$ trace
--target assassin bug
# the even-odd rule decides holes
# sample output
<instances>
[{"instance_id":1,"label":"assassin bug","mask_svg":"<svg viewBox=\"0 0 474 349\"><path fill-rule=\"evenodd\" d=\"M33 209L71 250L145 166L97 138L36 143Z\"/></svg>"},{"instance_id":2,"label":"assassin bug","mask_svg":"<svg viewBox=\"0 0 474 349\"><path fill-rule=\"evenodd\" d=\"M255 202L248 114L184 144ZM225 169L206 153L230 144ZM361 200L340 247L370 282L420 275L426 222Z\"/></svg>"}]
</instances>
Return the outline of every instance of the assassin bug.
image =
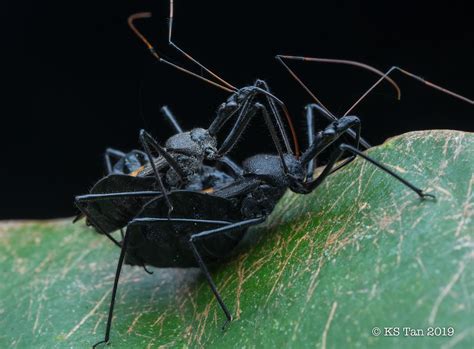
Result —
<instances>
[{"instance_id":1,"label":"assassin bug","mask_svg":"<svg viewBox=\"0 0 474 349\"><path fill-rule=\"evenodd\" d=\"M109 341L115 297L123 263L134 265L143 263L158 267L200 267L226 316L226 325L232 318L219 293L206 266L210 263L216 263L233 252L249 227L263 222L287 189L303 194L310 193L322 183L327 176L346 165L358 155L389 174L415 192L422 198L435 197L424 192L380 163L361 152L358 148L360 140L360 120L354 116L344 116L338 119L325 108L317 104L307 106L308 136L309 146L302 155L283 151L284 147L279 142L275 125L271 122L266 122L277 150L277 154L259 154L252 156L243 162L242 169L228 184L205 193L194 190L175 190L158 193L142 206L139 213L127 223L127 229L121 245L121 252L115 277L105 339L93 346ZM313 178L315 163L315 159L332 144L333 148L327 166L318 177ZM316 133L314 127L314 111L333 121L327 128ZM339 138L345 134L351 134L351 128L355 128L353 135L356 140L356 147L343 143ZM253 105L264 117L266 121L271 118L267 110L257 102ZM335 165L345 151L352 155L338 165ZM235 139L239 138L245 124L233 131ZM146 151L150 165L154 164L154 158ZM350 64L364 67L362 63L346 61ZM169 202L174 202L174 209L169 211ZM382 80L378 81L365 95L373 89ZM278 56L280 60L288 56ZM232 148L232 142L227 148ZM436 85L436 89L443 89Z\"/></svg>"},{"instance_id":2,"label":"assassin bug","mask_svg":"<svg viewBox=\"0 0 474 349\"><path fill-rule=\"evenodd\" d=\"M158 172L163 169L171 171L166 167L189 170L190 166L190 158L193 164L193 172L181 183L180 188L196 190L204 190L211 187L218 187L230 181L232 174L242 171L233 161L226 157L219 159L226 168L221 170L216 167L212 167L202 164L205 151L216 153L215 140L207 136L203 129L196 129L190 132L184 132L168 108L163 106L162 111L177 133L170 138L170 144L184 144L179 149L175 145L169 154L174 167L168 164L168 159L162 156L157 158L152 157L149 147L146 142L155 142L144 130L140 132L142 145L146 151L134 150L126 154L116 150L106 150L105 157L108 175L96 183L91 190L90 194L77 196L75 202L81 213L75 220L85 216L89 224L95 227L98 232L106 235L120 248L120 244L110 233L121 228L138 213L141 207L152 197L160 195L167 190L173 189L171 180L163 181ZM111 155L119 159L112 166Z\"/></svg>"},{"instance_id":3,"label":"assassin bug","mask_svg":"<svg viewBox=\"0 0 474 349\"><path fill-rule=\"evenodd\" d=\"M303 194L310 193L320 185L328 176L347 164L352 158L347 159L337 166L334 165L344 152L348 152L356 156L360 156L387 173L418 194L420 198L435 198L432 194L426 193L380 163L351 146L340 141L340 136L347 132L349 127L361 125L359 119L353 116L345 116L314 135L312 143L303 154L300 161L290 154L283 154L287 173L282 168L279 155L258 154L249 158L243 162L243 173L231 183L208 194L196 191L186 191L176 190L169 192L169 198L174 204L174 210L169 214L164 196L158 196L145 204L137 215L128 224L121 246L121 251L115 276L104 341L97 342L94 346L109 342L116 294L123 264L136 265L145 264L160 268L173 267L187 268L192 266L200 268L226 317L223 329L232 320L232 316L220 294L206 265L218 263L231 255L244 237L249 227L263 223L287 189ZM313 179L314 170L310 162L331 144L337 145L332 153L327 165L321 174ZM313 109L326 112L316 105L309 105L307 109L308 120L313 120Z\"/></svg>"},{"instance_id":4,"label":"assassin bug","mask_svg":"<svg viewBox=\"0 0 474 349\"><path fill-rule=\"evenodd\" d=\"M312 143L299 159L288 153L278 155L258 154L243 161L243 173L231 183L208 194L195 191L172 191L168 194L175 207L171 213L167 211L165 196L159 196L146 203L138 214L127 225L115 276L104 341L97 342L94 346L109 341L115 301L121 271L123 264L136 265L146 264L156 267L199 267L204 275L226 317L223 329L232 320L232 316L224 302L208 270L207 265L214 264L231 255L245 235L249 227L263 223L287 189L303 194L310 193L320 185L327 176L348 163L352 158L335 167L337 161L345 151L365 159L390 175L418 194L422 199L435 196L426 193L380 163L351 146L341 142L340 138L352 126L358 127L357 138L359 140L360 122L356 116L345 116L318 133L310 132ZM312 161L331 144L337 145L334 150L326 167L320 175L313 179L314 169L310 166ZM307 111L309 124L313 125L313 109L326 113L323 109L315 105L309 105Z\"/></svg>"},{"instance_id":5,"label":"assassin bug","mask_svg":"<svg viewBox=\"0 0 474 349\"><path fill-rule=\"evenodd\" d=\"M140 132L140 142L145 152L134 150L127 154L109 149L106 153L106 161L109 172L114 174L104 178L93 187L90 194L77 197L76 204L96 230L110 238L116 245L121 246L109 233L121 228L137 213L137 209L151 196L158 194L153 189L158 189L165 197L168 209L172 211L172 204L167 198L166 191L170 189L194 189L206 181L200 172L205 169L208 174L218 174L223 181L226 177L224 173L203 166L203 160L217 160L229 168L235 174L242 170L224 155L229 153L237 142L253 117L262 114L279 154L283 154L274 125L276 124L287 153L299 156L299 147L292 122L284 103L270 92L267 83L258 79L253 86L248 86L238 89L208 69L179 47L172 40L173 12L173 1L170 1L169 44L217 80L210 80L162 58L139 30L134 25L134 20L152 17L150 13L138 13L129 17L128 23L130 28L146 45L152 54L158 61L232 93L225 102L220 105L216 113L216 117L207 130L198 128L185 133L166 107L163 112L178 133L166 141L165 147L161 146L145 131ZM235 114L237 119L218 150L216 135ZM278 107L282 109L293 137L294 153L291 148ZM142 158L144 153L151 155L151 149L155 150L160 156L148 162ZM157 187L150 187L152 180L139 180L150 175L155 175ZM369 66L363 66L382 77L383 73ZM323 114L330 120L338 120L330 112ZM371 147L364 139L360 138L361 144L366 148ZM117 163L112 167L111 157L119 157ZM267 106L259 102L258 96L263 97L263 102L267 104L271 112L267 111ZM163 169L167 170L163 181L159 173ZM398 90L398 86L391 78L386 79ZM355 132L349 128L347 133L355 139ZM124 174L138 178L121 177L116 174Z\"/></svg>"},{"instance_id":6,"label":"assassin bug","mask_svg":"<svg viewBox=\"0 0 474 349\"><path fill-rule=\"evenodd\" d=\"M282 109L292 132L296 152L298 152L298 146L291 120L283 103L270 92L265 82L258 80L254 85L238 89L229 84L196 61L177 46L173 44L180 52L218 79L219 83L212 81L161 58L145 37L135 28L134 20L150 17L150 13L139 13L129 17L128 23L133 32L146 44L152 54L162 62L232 93L230 97L218 108L215 119L207 129L197 128L184 133L168 110L163 110L178 133L168 139L164 147L160 146L149 134L142 130L140 134L140 144L150 160L144 164L140 152L135 151L126 155L111 149L106 154L107 170L121 174L128 174L129 178L111 174L96 184L90 194L77 197L76 204L92 225L101 233L107 235L117 246L121 245L109 233L123 226L135 214L137 209L151 196L158 194L153 190L145 190L145 186L149 188L150 181L142 181L137 178L154 176L159 191L166 199L168 210L172 212L172 204L167 198L167 189L191 189L205 181L201 171L217 174L212 168L202 166L204 160L217 160L225 165L233 172L240 172L239 167L225 156L233 148L253 117L260 114L260 110L268 108L263 104L256 103L260 95L271 110L272 118L265 118L268 127L275 121L288 152L292 151L278 107ZM216 136L222 128L235 114L237 118L230 131L218 149ZM119 161L112 167L110 160L111 156L119 157ZM172 21L171 17L169 29L169 39L171 44ZM156 158L151 157L151 149L160 155ZM161 169L166 171L164 179L160 174ZM224 180L226 176L220 172L218 177ZM272 138L277 140L278 134L272 133ZM171 2L171 14L173 9Z\"/></svg>"}]
</instances>

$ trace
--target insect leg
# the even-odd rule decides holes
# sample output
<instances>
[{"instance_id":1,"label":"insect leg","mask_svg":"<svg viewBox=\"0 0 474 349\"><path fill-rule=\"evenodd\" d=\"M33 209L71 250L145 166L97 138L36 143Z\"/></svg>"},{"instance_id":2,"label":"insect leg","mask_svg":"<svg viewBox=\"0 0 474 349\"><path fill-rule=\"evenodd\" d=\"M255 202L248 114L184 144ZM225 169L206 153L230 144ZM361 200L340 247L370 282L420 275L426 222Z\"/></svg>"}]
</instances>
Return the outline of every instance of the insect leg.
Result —
<instances>
[{"instance_id":1,"label":"insect leg","mask_svg":"<svg viewBox=\"0 0 474 349\"><path fill-rule=\"evenodd\" d=\"M101 226L90 212L87 203L98 201L114 199L120 198L137 197L156 197L161 195L161 192L153 191L140 191L138 192L120 192L116 193L96 194L92 194L77 196L75 199L75 203L76 205L82 213L98 232L107 236L113 243L119 247L122 245L105 229Z\"/></svg>"},{"instance_id":2,"label":"insect leg","mask_svg":"<svg viewBox=\"0 0 474 349\"><path fill-rule=\"evenodd\" d=\"M288 172L287 166L284 157L284 153L279 139L274 125L266 107L258 102L254 104L253 97L247 100L241 110L237 121L234 125L218 151L218 154L224 154L230 151L237 142L243 132L252 118L259 112L263 115L266 124L271 136L273 142L280 157L284 172Z\"/></svg>"},{"instance_id":3,"label":"insect leg","mask_svg":"<svg viewBox=\"0 0 474 349\"><path fill-rule=\"evenodd\" d=\"M316 179L302 184L305 191L304 193L308 193L312 191L323 182L326 177L332 173L335 164L340 159L344 152L348 152L355 156L359 156L393 177L416 193L422 199L429 197L434 199L434 196L425 192L408 181L381 163L365 154L354 147L347 144L341 143L333 152L324 170ZM352 161L352 157L347 160Z\"/></svg>"},{"instance_id":4,"label":"insect leg","mask_svg":"<svg viewBox=\"0 0 474 349\"><path fill-rule=\"evenodd\" d=\"M332 123L328 126L322 131L318 132L314 138L313 142L302 155L300 160L301 160L302 165L307 166L307 164L322 152L330 145L340 138L339 137L348 132L349 129L356 127L357 129L355 136L357 144L359 143L360 135L360 120L355 116L345 116Z\"/></svg>"},{"instance_id":5,"label":"insect leg","mask_svg":"<svg viewBox=\"0 0 474 349\"><path fill-rule=\"evenodd\" d=\"M356 156L355 154L352 154L338 165L332 168L332 169L330 172L330 174L332 174L344 167L354 160L355 160ZM360 135L360 128L359 126L358 132Z\"/></svg>"},{"instance_id":6,"label":"insect leg","mask_svg":"<svg viewBox=\"0 0 474 349\"><path fill-rule=\"evenodd\" d=\"M208 128L208 132L212 135L215 136L221 129L234 115L238 114L238 118L235 124L238 124L241 117L242 111L249 103L247 103L253 101L256 93L250 93L243 96L244 92L236 92L231 96L227 102L221 104L217 111L216 116ZM233 98L238 100L228 101ZM239 97L242 99L239 101Z\"/></svg>"},{"instance_id":7,"label":"insect leg","mask_svg":"<svg viewBox=\"0 0 474 349\"><path fill-rule=\"evenodd\" d=\"M227 156L223 156L225 157L218 158L217 161L221 163L227 167L232 173L232 176L235 177L240 177L243 173L243 169Z\"/></svg>"},{"instance_id":8,"label":"insect leg","mask_svg":"<svg viewBox=\"0 0 474 349\"><path fill-rule=\"evenodd\" d=\"M87 202L95 201L104 200L115 198L136 197L155 197L163 194L159 191L133 191L131 192L117 192L98 194L88 194L84 195L76 196L76 201Z\"/></svg>"},{"instance_id":9,"label":"insect leg","mask_svg":"<svg viewBox=\"0 0 474 349\"><path fill-rule=\"evenodd\" d=\"M199 219L177 218L169 217L165 218L157 217L141 217L135 218L129 222L128 226L144 224L146 225L155 224L175 222L183 223L200 224L205 224L210 225L208 224L221 225L229 225L232 223L227 221L211 220ZM153 274L154 273L148 270L145 263L141 257L135 255L134 258L136 258L145 271L149 274Z\"/></svg>"},{"instance_id":10,"label":"insect leg","mask_svg":"<svg viewBox=\"0 0 474 349\"><path fill-rule=\"evenodd\" d=\"M360 142L362 144L360 135L361 131L361 126L360 121L357 117L351 116L343 116L338 121L331 124L322 132L317 134L307 151L303 154L302 159L303 162L308 162L308 164L316 158L318 154L319 154L342 135L350 132L354 132L354 138L356 142L358 150ZM334 173L354 160L356 156L355 155L351 155L331 170L330 174ZM306 177L309 182L313 179L314 170ZM349 127L353 127L357 128L355 132ZM318 111L320 106L314 105ZM307 117L311 119L311 116ZM311 110L312 108L307 109Z\"/></svg>"},{"instance_id":11,"label":"insect leg","mask_svg":"<svg viewBox=\"0 0 474 349\"><path fill-rule=\"evenodd\" d=\"M262 114L266 123L267 127L269 131L279 156L280 157L282 166L285 173L288 173L288 169L284 158L284 154L279 140L274 126L272 122L266 107L259 103L256 103L255 106Z\"/></svg>"},{"instance_id":12,"label":"insect leg","mask_svg":"<svg viewBox=\"0 0 474 349\"><path fill-rule=\"evenodd\" d=\"M74 221L72 222L74 223L78 220L85 216L88 222L93 225L95 229L99 231L102 234L106 235L116 246L121 247L121 245L112 235L101 228L100 224L90 215L88 210L87 205L76 198L76 202L75 203L83 215L78 215Z\"/></svg>"},{"instance_id":13,"label":"insect leg","mask_svg":"<svg viewBox=\"0 0 474 349\"><path fill-rule=\"evenodd\" d=\"M326 109L322 108L320 105L316 104L312 103L314 104L309 104L305 106L305 109L307 113L307 117L308 117L308 113L314 114L313 111L315 110L322 116L326 119L331 122L335 121L332 115L333 114L328 113ZM372 148L371 147L371 146L364 138L360 137L360 144L366 149ZM348 129L347 134L352 138L356 140L357 136L356 132L352 129ZM314 121L314 117L313 115L313 119ZM346 116L347 114L343 115Z\"/></svg>"},{"instance_id":14,"label":"insect leg","mask_svg":"<svg viewBox=\"0 0 474 349\"><path fill-rule=\"evenodd\" d=\"M339 146L341 153L345 151L349 152L356 156L359 156L366 160L393 177L409 188L411 189L419 195L419 197L423 199L429 197L435 199L435 195L425 193L425 192L414 185L381 163L365 154L359 150L350 145L342 144Z\"/></svg>"},{"instance_id":15,"label":"insect leg","mask_svg":"<svg viewBox=\"0 0 474 349\"><path fill-rule=\"evenodd\" d=\"M248 228L250 226L258 224L264 221L266 217L260 217L258 218L250 219L235 223L225 226L191 235L189 242L192 250L196 259L212 290L227 319L222 328L225 329L226 325L232 320L232 316L227 307L223 301L217 288L196 246L195 242L201 239L209 238L215 235L228 233L229 232L236 231Z\"/></svg>"},{"instance_id":16,"label":"insect leg","mask_svg":"<svg viewBox=\"0 0 474 349\"><path fill-rule=\"evenodd\" d=\"M215 118L209 127L208 130L211 135L216 135L229 119L239 112L238 117L224 143L229 148L223 147L221 154L225 154L233 147L250 120L243 118L252 109L253 101L257 94L263 94L267 100L271 108L281 135L283 139L288 153L292 154L293 152L289 144L288 137L285 131L282 119L276 107L275 102L282 108L290 128L295 146L294 154L299 155L299 147L293 125L287 109L284 103L270 92L266 83L261 80L257 80L254 86L244 88L236 92L229 98L227 102L222 104L218 110ZM240 132L235 133L236 129Z\"/></svg>"},{"instance_id":17,"label":"insect leg","mask_svg":"<svg viewBox=\"0 0 474 349\"><path fill-rule=\"evenodd\" d=\"M173 169L175 170L179 177L183 178L185 177L183 171L173 158L169 155L165 149L158 145L158 144L146 131L142 129L139 136L140 141L148 157L149 161L161 190L165 199L168 209L169 214L174 209L169 199L165 188L160 175L154 162L150 149L149 145L151 145L154 149L156 151L165 158Z\"/></svg>"},{"instance_id":18,"label":"insect leg","mask_svg":"<svg viewBox=\"0 0 474 349\"><path fill-rule=\"evenodd\" d=\"M225 139L222 143L218 151L219 156L222 156L231 151L247 126L251 119L255 114L255 110L251 107L253 103L255 96L254 92L245 99L241 106L238 106L235 111L229 114L219 113L209 128L210 135L216 134L228 119L232 116L238 111L239 111L237 119ZM219 126L215 125L219 124Z\"/></svg>"},{"instance_id":19,"label":"insect leg","mask_svg":"<svg viewBox=\"0 0 474 349\"><path fill-rule=\"evenodd\" d=\"M149 160L154 170L155 174L157 174L157 170L152 158L149 146L150 146L161 156L167 161L171 168L173 168L181 179L185 179L185 174L181 167L177 162L167 151L167 150L157 143L144 129L140 130L140 134L139 138L142 145L149 158Z\"/></svg>"},{"instance_id":20,"label":"insect leg","mask_svg":"<svg viewBox=\"0 0 474 349\"><path fill-rule=\"evenodd\" d=\"M141 265L144 270L147 274L151 275L154 273L152 272L147 269L145 264L143 264ZM123 228L122 228L118 231L120 231L120 235L122 240L121 241L125 240L124 239L125 234ZM117 246L117 247L121 248L121 245Z\"/></svg>"},{"instance_id":21,"label":"insect leg","mask_svg":"<svg viewBox=\"0 0 474 349\"><path fill-rule=\"evenodd\" d=\"M109 341L114 309L117 290L118 288L118 284L126 252L128 246L129 232L128 234L128 227L121 247L121 251L116 271L112 293L111 302L109 307L109 311L105 335L104 340L100 341L93 345L93 348L95 348L99 345L105 343ZM204 223L229 224L229 222L221 221L192 220L167 218L160 219L158 218L143 218L139 219L135 219L130 222L128 226L136 224L145 223L149 223L152 221L189 221L195 223Z\"/></svg>"},{"instance_id":22,"label":"insect leg","mask_svg":"<svg viewBox=\"0 0 474 349\"><path fill-rule=\"evenodd\" d=\"M314 122L315 117L314 116L313 109L310 104L305 107L306 113L307 130L308 146L312 145L314 142L315 127ZM310 181L313 177L313 176L316 166L316 161L314 156L308 163L307 166L307 177Z\"/></svg>"},{"instance_id":23,"label":"insect leg","mask_svg":"<svg viewBox=\"0 0 474 349\"><path fill-rule=\"evenodd\" d=\"M115 246L121 247L123 243L116 241L104 228L100 226L95 218L91 215L88 206L85 204L89 202L108 200L107 199L119 198L136 197L155 197L161 195L161 192L149 191L142 191L140 192L120 192L116 193L96 194L92 194L76 197L76 204L80 209L82 213L86 216L90 223L101 233L105 235L114 242ZM141 264L146 273L153 274L146 267L144 263ZM119 228L122 241L124 240L124 233L123 228Z\"/></svg>"},{"instance_id":24,"label":"insect leg","mask_svg":"<svg viewBox=\"0 0 474 349\"><path fill-rule=\"evenodd\" d=\"M353 134L358 146L360 142L360 133L361 129L360 124L360 120L354 116L342 116L339 120L332 123L323 131L321 131L314 135L314 131L309 137L311 144L303 154L302 153L301 162L308 169L306 181L308 183L313 182L314 168L312 170L309 165L321 153L330 145L339 139L339 137L346 133L353 132L351 128L355 127L357 131ZM343 161L337 166L332 168L329 174L332 174L349 163L354 160L356 156L353 155ZM294 191L304 193L308 190L300 183L296 180ZM313 123L314 116L311 112L312 109L310 104L307 109L308 115L307 113L308 124ZM315 110L319 110L319 106L314 105ZM313 128L310 124L307 129L311 129Z\"/></svg>"},{"instance_id":25,"label":"insect leg","mask_svg":"<svg viewBox=\"0 0 474 349\"><path fill-rule=\"evenodd\" d=\"M292 151L287 134L286 134L282 119L275 102L274 98L265 93L265 97L271 109L272 113L275 118L276 122L285 145L287 153L292 153ZM287 119L293 139L295 143L295 153L299 155L299 148L295 131L287 110L285 105L281 104L282 107ZM264 80L258 79L253 85L264 90L265 91L270 92L269 86Z\"/></svg>"},{"instance_id":26,"label":"insect leg","mask_svg":"<svg viewBox=\"0 0 474 349\"><path fill-rule=\"evenodd\" d=\"M111 301L109 308L108 318L107 322L105 335L104 340L100 341L93 345L93 348L96 348L99 344L108 343L110 337L110 333L112 321L116 295L119 280L126 252L128 245L128 238L129 234L126 232L122 243L120 256L119 259L116 270L112 292Z\"/></svg>"},{"instance_id":27,"label":"insect leg","mask_svg":"<svg viewBox=\"0 0 474 349\"><path fill-rule=\"evenodd\" d=\"M113 168L111 160L112 157L119 159L124 157L126 154L121 151L111 148L107 148L104 155L107 172L107 174L111 174L113 172Z\"/></svg>"}]
</instances>

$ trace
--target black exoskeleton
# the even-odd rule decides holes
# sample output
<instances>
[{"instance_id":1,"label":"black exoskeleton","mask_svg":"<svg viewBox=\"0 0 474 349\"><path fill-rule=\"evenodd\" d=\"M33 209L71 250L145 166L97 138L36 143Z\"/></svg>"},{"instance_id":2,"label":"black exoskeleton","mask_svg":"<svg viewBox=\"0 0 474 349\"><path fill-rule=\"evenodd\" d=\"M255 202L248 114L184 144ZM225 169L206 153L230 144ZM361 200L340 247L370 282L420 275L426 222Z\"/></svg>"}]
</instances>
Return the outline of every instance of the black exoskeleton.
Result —
<instances>
[{"instance_id":1,"label":"black exoskeleton","mask_svg":"<svg viewBox=\"0 0 474 349\"><path fill-rule=\"evenodd\" d=\"M194 129L185 133L168 111L164 110L177 133L168 140L163 148L145 131L140 132L140 141L143 151L136 150L126 154L112 150L107 151L106 159L109 175L96 184L90 194L77 197L76 204L96 229L111 238L121 250L115 277L105 336L104 340L93 345L109 342L116 293L123 264L162 267L200 267L226 317L228 323L232 318L207 268L207 264L217 263L234 252L249 228L264 221L287 189L302 194L311 193L330 175L359 156L395 178L423 198L435 196L427 194L380 163L360 151L358 147L369 148L369 144L360 137L360 120L354 116L345 116L382 81L389 81L400 95L399 87L388 75L393 71L398 71L435 89L472 104L473 101L400 68L392 67L385 73L363 63L346 60L296 56L276 55L277 59L306 91L317 104L308 105L306 111L308 130L308 148L300 155L297 139L289 116L283 103L270 92L265 82L258 79L254 85L238 89L207 68L175 44L172 39L173 17L173 0L170 0L170 13L168 25L168 44L189 61L200 68L199 73L164 58L134 25L134 20L152 17L150 12L142 12L130 16L128 22L131 29L146 46L159 63L166 65L231 93L230 97L218 109L215 118L208 129ZM340 119L330 113L285 61L289 60L350 65L368 70L379 75L380 79L359 98ZM239 166L225 156L234 148L251 119L262 115L276 149L276 154L259 154L249 157ZM314 110L332 123L323 130L315 133ZM325 167L315 178L316 160L325 150L330 155ZM217 138L223 126L235 118L229 133L218 143ZM109 233L126 226L121 242L116 241ZM286 133L281 111L292 134L294 145L293 151ZM342 142L343 134L355 138L355 146ZM350 156L338 163L345 152ZM118 159L114 165L110 158Z\"/></svg>"},{"instance_id":2,"label":"black exoskeleton","mask_svg":"<svg viewBox=\"0 0 474 349\"><path fill-rule=\"evenodd\" d=\"M348 132L351 127L357 127L356 140L359 141L360 121L356 116L346 116L332 123L322 131L315 134L313 129L308 130L310 145L300 158L288 153L254 155L243 161L241 173L233 178L230 183L209 193L186 190L172 190L166 195L158 195L145 203L140 211L128 224L121 246L121 252L117 269L112 296L114 300L117 291L120 274L123 263L133 265L148 265L156 267L200 267L227 319L225 326L233 317L221 297L207 268L207 264L214 264L233 253L249 227L262 223L272 211L287 189L303 194L309 193L322 183L327 176L359 156L375 165L417 193L422 198L435 197L424 192L377 161L360 152L357 148L341 142L340 137ZM315 164L314 159L330 146L333 147L330 158L325 168L318 177L313 178ZM307 110L308 125L313 125L314 109L324 114L325 110L316 105L308 105ZM109 341L114 302L113 300L110 307L105 339L97 344ZM345 151L352 155L336 166L337 162ZM169 213L166 203L167 199L173 202L174 210Z\"/></svg>"},{"instance_id":3,"label":"black exoskeleton","mask_svg":"<svg viewBox=\"0 0 474 349\"><path fill-rule=\"evenodd\" d=\"M252 118L262 115L277 147L281 150L279 138L283 139L287 151L292 152L280 113L276 103L284 104L270 93L265 81L257 80L255 84L235 91L218 109L214 120L208 129L196 128L185 132L167 107L162 108L163 114L177 132L165 142L165 147L160 145L144 130L140 131L139 139L143 150L136 150L126 153L113 149L107 149L105 158L108 175L95 184L89 194L76 197L76 204L81 211L79 218L86 216L88 224L93 225L99 233L107 235L116 245L121 246L109 233L122 228L139 212L139 210L152 196L164 195L169 212L173 210L172 202L166 197L169 190L205 190L209 188L218 188L226 184L233 178L241 174L242 169L230 159L226 155L236 144ZM224 125L233 117L237 118L220 146L218 146L217 135ZM113 165L112 158L118 159ZM204 162L210 162L211 166L205 165ZM277 135L276 126L281 134Z\"/></svg>"}]
</instances>

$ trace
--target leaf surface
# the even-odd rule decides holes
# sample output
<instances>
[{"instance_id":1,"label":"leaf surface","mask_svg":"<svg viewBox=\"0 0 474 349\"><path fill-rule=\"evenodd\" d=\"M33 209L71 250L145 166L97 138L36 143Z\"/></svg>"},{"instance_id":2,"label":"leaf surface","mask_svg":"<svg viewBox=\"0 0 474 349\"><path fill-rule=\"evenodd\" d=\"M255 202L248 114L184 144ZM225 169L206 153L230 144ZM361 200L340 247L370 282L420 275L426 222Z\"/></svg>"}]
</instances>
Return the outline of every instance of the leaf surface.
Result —
<instances>
[{"instance_id":1,"label":"leaf surface","mask_svg":"<svg viewBox=\"0 0 474 349\"><path fill-rule=\"evenodd\" d=\"M164 348L179 347L234 348L346 348L350 347L375 348L472 348L474 340L474 197L474 134L454 131L409 132L370 150L369 154L417 185L436 195L437 201L422 200L401 184L362 160L358 160L333 175L310 195L286 194L266 223L250 231L247 242L238 256L212 270L216 283L235 319L224 333L221 329L224 317L205 280L196 269L154 269L154 275L148 275L141 268L125 266L121 277L112 331L110 348ZM59 220L50 222L4 223L0 225L0 348L86 348L103 338L111 292L119 249L102 236L81 225ZM452 327L455 335L440 337L427 336L429 327ZM424 330L424 337L405 337L404 327ZM400 335L391 337L384 336L384 327L399 327ZM381 328L381 336L371 334L374 327Z\"/></svg>"}]
</instances>

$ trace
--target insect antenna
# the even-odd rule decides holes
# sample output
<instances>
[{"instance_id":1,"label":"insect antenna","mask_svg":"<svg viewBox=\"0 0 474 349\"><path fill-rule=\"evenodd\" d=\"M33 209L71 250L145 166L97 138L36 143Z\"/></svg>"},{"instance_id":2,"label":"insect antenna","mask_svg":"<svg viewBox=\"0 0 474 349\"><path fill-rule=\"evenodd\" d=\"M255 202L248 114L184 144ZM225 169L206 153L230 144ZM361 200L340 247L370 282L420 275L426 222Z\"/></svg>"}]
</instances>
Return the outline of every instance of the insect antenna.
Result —
<instances>
[{"instance_id":1,"label":"insect antenna","mask_svg":"<svg viewBox=\"0 0 474 349\"><path fill-rule=\"evenodd\" d=\"M182 49L177 45L176 45L172 39L172 33L174 17L174 0L170 0L170 9L168 27L168 43L184 56L190 60L216 79L222 84L235 91L237 91L237 88L220 77L212 71L206 67Z\"/></svg>"},{"instance_id":2,"label":"insect antenna","mask_svg":"<svg viewBox=\"0 0 474 349\"><path fill-rule=\"evenodd\" d=\"M293 56L277 55L276 57L279 62L285 67L292 76L308 93L311 97L327 111L330 112L315 95L309 88L297 75L283 60L283 59L324 63L338 64L349 65L359 67L370 71L376 74L382 76L379 82L385 79L394 87L397 93L397 99L400 99L401 95L401 91L399 87L395 81L379 70L369 65L356 61L336 59L318 58L311 57Z\"/></svg>"},{"instance_id":3,"label":"insect antenna","mask_svg":"<svg viewBox=\"0 0 474 349\"><path fill-rule=\"evenodd\" d=\"M140 19L151 18L152 16L151 12L141 12L133 14L128 18L128 25L137 37L146 45L150 52L159 62L164 63L187 74L195 77L212 85L231 93L238 91L236 87L232 85L207 68L175 44L172 39L172 34L174 15L174 1L170 0L169 27L168 40L169 44L177 50L183 55L219 81L217 82L204 77L163 58L161 56L155 48L142 33L138 30L134 24L135 20ZM295 152L296 156L299 156L299 146L292 120L284 103L274 95L268 91L253 87L264 94L276 101L281 106L291 132L294 144Z\"/></svg>"},{"instance_id":4,"label":"insect antenna","mask_svg":"<svg viewBox=\"0 0 474 349\"><path fill-rule=\"evenodd\" d=\"M469 99L461 95L447 89L431 82L421 77L407 71L397 66L393 66L358 99L346 112L344 116L353 110L365 97L384 79L391 73L396 70L414 79L419 81L432 88L438 90L451 96L459 99L470 104L474 104L474 100Z\"/></svg>"},{"instance_id":5,"label":"insect antenna","mask_svg":"<svg viewBox=\"0 0 474 349\"><path fill-rule=\"evenodd\" d=\"M285 68L296 81L300 84L316 103L320 105L323 110L327 112L327 116L328 116L334 121L339 120L321 101L298 76L284 61L284 59L304 61L313 61L331 63L343 64L357 66L362 68L367 69L379 75L384 76L384 73L368 65L354 61L341 60L329 59L294 56L277 55L276 58ZM387 80L393 85L397 92L397 97L401 95L400 89L396 83L390 78L384 77ZM364 138L360 138L359 141L362 146L367 149L371 147L371 146ZM347 132L352 138L356 139L356 133L351 129Z\"/></svg>"},{"instance_id":6,"label":"insect antenna","mask_svg":"<svg viewBox=\"0 0 474 349\"><path fill-rule=\"evenodd\" d=\"M160 62L168 65L174 68L187 74L195 77L212 85L220 88L230 93L235 92L235 88L230 88L211 80L204 77L163 58L159 55L157 51L154 47L138 29L134 26L134 21L138 19L150 18L153 15L149 12L139 12L141 13L136 13L130 16L127 21L129 26L134 33L147 47L152 55Z\"/></svg>"}]
</instances>

